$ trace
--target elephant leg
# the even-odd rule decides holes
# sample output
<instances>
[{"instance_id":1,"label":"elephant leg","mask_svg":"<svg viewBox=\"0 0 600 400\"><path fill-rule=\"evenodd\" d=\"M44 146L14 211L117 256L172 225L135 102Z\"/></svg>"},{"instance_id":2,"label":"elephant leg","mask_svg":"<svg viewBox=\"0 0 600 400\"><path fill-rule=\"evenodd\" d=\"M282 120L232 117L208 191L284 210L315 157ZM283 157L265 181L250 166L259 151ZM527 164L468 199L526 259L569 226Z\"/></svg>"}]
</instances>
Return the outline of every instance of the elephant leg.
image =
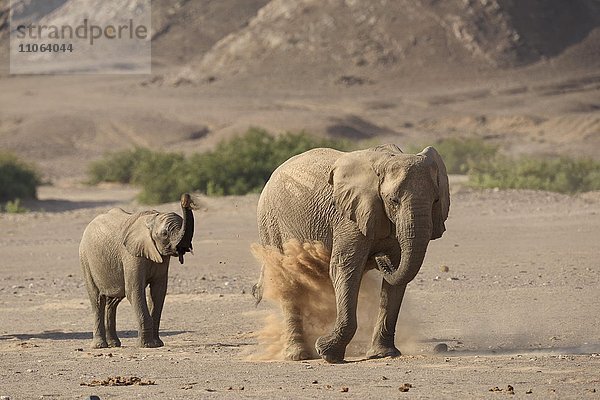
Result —
<instances>
[{"instance_id":1,"label":"elephant leg","mask_svg":"<svg viewBox=\"0 0 600 400\"><path fill-rule=\"evenodd\" d=\"M149 305L150 309L149 311L151 315L153 323L153 335L155 347L161 347L165 345L159 337L159 330L162 311L167 290L167 279L165 275L164 279L160 279L156 281L151 282L150 287L150 298L149 296L150 303Z\"/></svg>"},{"instance_id":2,"label":"elephant leg","mask_svg":"<svg viewBox=\"0 0 600 400\"><path fill-rule=\"evenodd\" d=\"M106 339L106 335L104 322L105 302L106 301L105 297L101 295L99 289L95 284L91 275L89 263L86 256L81 256L80 260L84 277L86 281L86 287L94 316L94 323L93 340L90 348L104 348L108 347Z\"/></svg>"},{"instance_id":3,"label":"elephant leg","mask_svg":"<svg viewBox=\"0 0 600 400\"><path fill-rule=\"evenodd\" d=\"M125 274L126 296L132 307L138 321L138 341L140 347L157 347L157 343L154 339L154 329L153 320L149 311L146 299L145 286L145 276L140 276L139 270L143 268L133 268L129 272L125 266Z\"/></svg>"},{"instance_id":4,"label":"elephant leg","mask_svg":"<svg viewBox=\"0 0 600 400\"><path fill-rule=\"evenodd\" d=\"M134 310L134 312L138 320L138 341L140 347L157 347L156 341L154 339L154 330L153 321L148 309L148 307L145 296L145 292L142 288L142 290L129 291L127 297Z\"/></svg>"},{"instance_id":5,"label":"elephant leg","mask_svg":"<svg viewBox=\"0 0 600 400\"><path fill-rule=\"evenodd\" d=\"M346 348L357 330L357 320L356 311L358 299L358 293L367 257L362 251L363 246L359 246L355 243L349 246L338 246L334 245L334 249L332 253L330 268L330 275L333 283L336 301L337 313L335 324L333 330L329 335L318 338L316 344L316 350L321 357L328 362L333 363L343 362Z\"/></svg>"},{"instance_id":6,"label":"elephant leg","mask_svg":"<svg viewBox=\"0 0 600 400\"><path fill-rule=\"evenodd\" d=\"M400 351L396 348L394 343L395 335L395 330L402 301L405 291L406 285L391 286L387 281L383 280L381 291L381 299L379 312L373 335L371 348L367 353L367 358L381 358L390 356L395 357L401 355Z\"/></svg>"},{"instance_id":7,"label":"elephant leg","mask_svg":"<svg viewBox=\"0 0 600 400\"><path fill-rule=\"evenodd\" d=\"M287 360L297 361L312 358L304 336L303 324L303 320L300 308L289 301L282 302L282 308L284 319L284 333L283 333L285 342L284 353L284 358Z\"/></svg>"},{"instance_id":8,"label":"elephant leg","mask_svg":"<svg viewBox=\"0 0 600 400\"><path fill-rule=\"evenodd\" d=\"M109 347L120 347L121 343L117 335L116 328L116 313L117 307L123 298L121 297L107 297L105 311L106 309L105 321L107 341Z\"/></svg>"},{"instance_id":9,"label":"elephant leg","mask_svg":"<svg viewBox=\"0 0 600 400\"><path fill-rule=\"evenodd\" d=\"M94 326L93 339L92 343L91 348L104 348L108 347L106 336L105 324L104 322L106 298L105 296L98 293L90 293L91 304L94 312Z\"/></svg>"}]
</instances>

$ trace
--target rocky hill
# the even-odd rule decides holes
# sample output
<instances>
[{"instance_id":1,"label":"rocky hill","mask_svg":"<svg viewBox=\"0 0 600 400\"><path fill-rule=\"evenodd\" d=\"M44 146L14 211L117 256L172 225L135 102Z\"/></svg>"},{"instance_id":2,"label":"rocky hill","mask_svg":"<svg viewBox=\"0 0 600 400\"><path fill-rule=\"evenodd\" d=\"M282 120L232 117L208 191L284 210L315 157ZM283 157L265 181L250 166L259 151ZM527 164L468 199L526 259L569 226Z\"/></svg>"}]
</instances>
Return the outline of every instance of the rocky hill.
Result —
<instances>
[{"instance_id":1,"label":"rocky hill","mask_svg":"<svg viewBox=\"0 0 600 400\"><path fill-rule=\"evenodd\" d=\"M594 0L388 0L163 0L152 2L153 60L155 66L177 69L186 64L186 69L180 76L196 81L212 76L225 77L241 74L256 76L306 76L310 78L339 78L346 75L374 75L390 73L411 78L417 71L419 75L438 74L457 66L459 75L525 66L559 57L572 47L583 46L584 50L572 54L569 65L598 66L600 57L597 44L600 37L600 3ZM5 57L7 52L8 0L0 0L0 46ZM40 19L47 13L68 12L71 0L47 0L40 11ZM116 2L130 8L137 0Z\"/></svg>"},{"instance_id":2,"label":"rocky hill","mask_svg":"<svg viewBox=\"0 0 600 400\"><path fill-rule=\"evenodd\" d=\"M240 74L256 77L290 76L314 79L359 75L374 76L389 74L411 78L417 73L421 76L434 75L458 68L454 73L471 75L476 72L502 70L530 65L560 56L569 48L578 44L591 47L598 42L600 21L600 3L594 0L574 0L567 2L559 0L387 0L370 1L350 0L272 0L260 10L245 28L229 34L191 64L183 76L193 80L214 76L228 76ZM596 44L594 54L575 58L581 64L597 66L600 58Z\"/></svg>"},{"instance_id":3,"label":"rocky hill","mask_svg":"<svg viewBox=\"0 0 600 400\"><path fill-rule=\"evenodd\" d=\"M255 16L259 9L269 2L266 0L166 0L166 1L152 1L153 50L153 58L156 65L165 66L177 66L182 65L206 53L216 43L232 32L236 32L246 26L251 18Z\"/></svg>"},{"instance_id":4,"label":"rocky hill","mask_svg":"<svg viewBox=\"0 0 600 400\"><path fill-rule=\"evenodd\" d=\"M248 22L268 0L153 0L151 4L152 8L152 50L154 67L179 68L191 60L204 54L218 41L229 34L243 28ZM54 20L65 21L72 16L73 0L45 0L39 8L36 4L37 19L43 20L52 14ZM115 14L119 14L121 8L126 10L136 6L136 3L146 3L139 0L121 0L110 4L101 0L86 0L95 12L95 18L100 20L113 18ZM0 61L8 61L9 0L0 0ZM21 2L28 3L32 0L21 0Z\"/></svg>"}]
</instances>

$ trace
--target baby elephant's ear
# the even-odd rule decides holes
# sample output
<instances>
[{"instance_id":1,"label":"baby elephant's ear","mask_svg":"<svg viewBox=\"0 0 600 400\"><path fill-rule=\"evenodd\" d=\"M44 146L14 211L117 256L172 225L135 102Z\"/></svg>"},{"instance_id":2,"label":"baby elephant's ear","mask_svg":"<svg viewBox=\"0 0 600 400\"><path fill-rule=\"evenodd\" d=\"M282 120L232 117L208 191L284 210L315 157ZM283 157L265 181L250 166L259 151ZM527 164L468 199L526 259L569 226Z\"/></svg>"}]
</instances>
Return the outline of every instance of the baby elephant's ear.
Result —
<instances>
[{"instance_id":1,"label":"baby elephant's ear","mask_svg":"<svg viewBox=\"0 0 600 400\"><path fill-rule=\"evenodd\" d=\"M143 213L132 216L128 221L123 233L123 244L130 254L136 257L143 257L157 263L162 263L163 259L154 242L151 235L151 230L155 219L158 214L154 213L150 214Z\"/></svg>"}]
</instances>

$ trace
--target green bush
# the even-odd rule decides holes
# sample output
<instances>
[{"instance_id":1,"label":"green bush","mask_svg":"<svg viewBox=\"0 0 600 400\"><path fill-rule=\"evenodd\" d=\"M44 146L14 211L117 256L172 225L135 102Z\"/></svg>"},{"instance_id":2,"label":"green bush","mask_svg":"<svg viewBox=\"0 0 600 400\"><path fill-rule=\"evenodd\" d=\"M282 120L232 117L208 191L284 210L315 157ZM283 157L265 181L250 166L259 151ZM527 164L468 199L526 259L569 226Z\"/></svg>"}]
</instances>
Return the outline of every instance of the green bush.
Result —
<instances>
[{"instance_id":1,"label":"green bush","mask_svg":"<svg viewBox=\"0 0 600 400\"><path fill-rule=\"evenodd\" d=\"M18 198L13 201L8 201L4 207L4 211L8 213L24 213L28 211L30 211L29 210L21 205L21 200Z\"/></svg>"},{"instance_id":2,"label":"green bush","mask_svg":"<svg viewBox=\"0 0 600 400\"><path fill-rule=\"evenodd\" d=\"M139 199L142 203L153 204L178 200L181 193L188 191L198 191L212 196L227 195L239 195L260 191L276 167L292 156L316 147L330 147L342 150L351 150L353 146L349 142L317 138L302 132L272 136L264 130L252 127L246 134L219 143L213 151L193 154L186 158L182 154L158 152L140 148L109 154L102 159L91 164L88 173L90 182L115 182L130 183L141 187ZM444 139L434 145L443 157L449 173L468 173L471 186L486 188L511 188L534 189L571 193L600 189L600 163L589 160L576 160L567 158L541 159L523 159L513 160L497 155L497 148L477 139ZM407 152L421 151L408 147Z\"/></svg>"},{"instance_id":3,"label":"green bush","mask_svg":"<svg viewBox=\"0 0 600 400\"><path fill-rule=\"evenodd\" d=\"M482 139L472 139L450 138L439 141L434 145L444 160L448 173L455 174L466 174L473 166L490 159L496 155L498 148L492 145L484 143Z\"/></svg>"},{"instance_id":4,"label":"green bush","mask_svg":"<svg viewBox=\"0 0 600 400\"><path fill-rule=\"evenodd\" d=\"M494 157L496 155L498 148L490 144L486 144L483 140L475 138L446 138L438 141L433 145L443 158L448 174L466 174L472 166Z\"/></svg>"},{"instance_id":5,"label":"green bush","mask_svg":"<svg viewBox=\"0 0 600 400\"><path fill-rule=\"evenodd\" d=\"M155 204L178 200L182 192L195 190L186 185L188 178L188 165L182 154L170 153L149 152L147 156L140 160L133 172L132 183L141 187L142 190L138 196L138 200L142 203L147 204Z\"/></svg>"},{"instance_id":6,"label":"green bush","mask_svg":"<svg viewBox=\"0 0 600 400\"><path fill-rule=\"evenodd\" d=\"M178 200L181 193L188 191L198 191L212 196L227 195L239 195L260 191L276 167L292 156L316 147L331 147L341 149L349 148L348 142L317 138L305 133L287 133L274 137L264 130L252 127L246 134L219 143L213 151L194 154L187 158L180 154L155 152L145 149L135 149L106 155L103 159L93 163L88 170L89 182L96 183L105 181L112 182L132 183L141 187L139 199L142 203L153 204Z\"/></svg>"},{"instance_id":7,"label":"green bush","mask_svg":"<svg viewBox=\"0 0 600 400\"><path fill-rule=\"evenodd\" d=\"M26 163L19 159L14 155L9 153L0 153L0 202L4 202L17 199L35 198L37 193L37 187L41 182L38 174L34 167Z\"/></svg>"},{"instance_id":8,"label":"green bush","mask_svg":"<svg viewBox=\"0 0 600 400\"><path fill-rule=\"evenodd\" d=\"M279 165L292 156L316 147L331 147L341 149L345 148L349 145L344 142L317 138L304 133L288 133L274 137L264 130L253 128L244 135L222 142L211 152L195 155L190 158L191 178L190 186L209 195L238 195L260 191L272 173Z\"/></svg>"},{"instance_id":9,"label":"green bush","mask_svg":"<svg viewBox=\"0 0 600 400\"><path fill-rule=\"evenodd\" d=\"M92 162L88 168L88 183L93 184L97 184L101 182L131 183L135 171L140 163L152 155L150 149L138 148L107 154L102 159Z\"/></svg>"},{"instance_id":10,"label":"green bush","mask_svg":"<svg viewBox=\"0 0 600 400\"><path fill-rule=\"evenodd\" d=\"M497 188L531 189L551 191L565 193L573 193L596 190L600 190L600 162L584 159L573 159L564 157L552 158L524 158L515 160L504 157L498 157L476 164L469 172L469 181L474 187L489 188Z\"/></svg>"}]
</instances>

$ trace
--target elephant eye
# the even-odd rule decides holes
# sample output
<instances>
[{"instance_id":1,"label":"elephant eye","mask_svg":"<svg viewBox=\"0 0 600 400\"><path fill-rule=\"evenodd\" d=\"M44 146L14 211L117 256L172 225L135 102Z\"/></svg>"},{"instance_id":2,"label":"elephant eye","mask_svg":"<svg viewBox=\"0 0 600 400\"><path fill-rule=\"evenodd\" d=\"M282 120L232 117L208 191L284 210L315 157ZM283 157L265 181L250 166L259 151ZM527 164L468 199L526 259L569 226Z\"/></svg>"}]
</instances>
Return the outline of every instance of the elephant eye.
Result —
<instances>
[{"instance_id":1,"label":"elephant eye","mask_svg":"<svg viewBox=\"0 0 600 400\"><path fill-rule=\"evenodd\" d=\"M168 233L166 229L164 229L160 231L160 236L163 237L167 237L168 235Z\"/></svg>"},{"instance_id":2,"label":"elephant eye","mask_svg":"<svg viewBox=\"0 0 600 400\"><path fill-rule=\"evenodd\" d=\"M400 203L399 199L395 197L391 197L390 200L394 205L399 205Z\"/></svg>"}]
</instances>

